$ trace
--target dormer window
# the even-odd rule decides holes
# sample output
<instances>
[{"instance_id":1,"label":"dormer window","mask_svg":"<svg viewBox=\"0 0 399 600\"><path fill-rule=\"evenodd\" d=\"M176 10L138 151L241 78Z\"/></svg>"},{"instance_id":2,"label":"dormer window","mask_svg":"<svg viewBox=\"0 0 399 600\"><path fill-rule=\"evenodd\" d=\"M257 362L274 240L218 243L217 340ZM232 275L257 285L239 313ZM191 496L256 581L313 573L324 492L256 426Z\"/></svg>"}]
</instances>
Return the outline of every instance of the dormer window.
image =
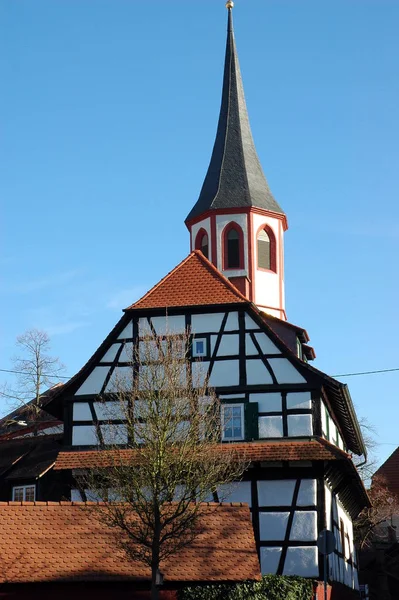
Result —
<instances>
[{"instance_id":1,"label":"dormer window","mask_svg":"<svg viewBox=\"0 0 399 600\"><path fill-rule=\"evenodd\" d=\"M241 228L236 223L232 223L226 227L223 233L223 266L224 270L229 269L240 269L244 268L243 262L243 233Z\"/></svg>"},{"instance_id":2,"label":"dormer window","mask_svg":"<svg viewBox=\"0 0 399 600\"><path fill-rule=\"evenodd\" d=\"M276 272L276 255L275 238L272 231L269 227L265 226L258 231L257 240L257 268L263 270L271 270Z\"/></svg>"},{"instance_id":3,"label":"dormer window","mask_svg":"<svg viewBox=\"0 0 399 600\"><path fill-rule=\"evenodd\" d=\"M12 493L12 497L13 501L27 501L31 502L35 501L36 491L36 485L22 485L13 487Z\"/></svg>"},{"instance_id":4,"label":"dormer window","mask_svg":"<svg viewBox=\"0 0 399 600\"><path fill-rule=\"evenodd\" d=\"M201 250L201 251L206 258L209 258L209 241L207 232L203 229L200 229L196 236L195 249L197 250Z\"/></svg>"}]
</instances>

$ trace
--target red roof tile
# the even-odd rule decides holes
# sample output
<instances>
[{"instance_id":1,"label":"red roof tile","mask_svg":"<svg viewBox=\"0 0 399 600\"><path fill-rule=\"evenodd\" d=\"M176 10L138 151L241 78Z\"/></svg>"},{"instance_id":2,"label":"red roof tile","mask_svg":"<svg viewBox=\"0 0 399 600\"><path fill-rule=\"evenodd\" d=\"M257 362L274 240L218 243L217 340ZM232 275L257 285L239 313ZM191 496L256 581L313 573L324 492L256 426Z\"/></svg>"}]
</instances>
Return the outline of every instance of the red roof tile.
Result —
<instances>
[{"instance_id":1,"label":"red roof tile","mask_svg":"<svg viewBox=\"0 0 399 600\"><path fill-rule=\"evenodd\" d=\"M53 581L123 581L149 579L150 572L145 566L128 558L118 544L117 536L119 532L103 525L83 503L56 502L16 503L0 503L0 520L1 524L0 549L1 562L0 583L48 582ZM246 504L204 504L199 535L193 542L160 566L166 582L181 582L238 581L261 578L249 509Z\"/></svg>"},{"instance_id":2,"label":"red roof tile","mask_svg":"<svg viewBox=\"0 0 399 600\"><path fill-rule=\"evenodd\" d=\"M247 298L240 293L230 281L221 274L211 262L207 260L201 252L195 250L139 300L124 310L158 308L235 303L240 302L248 302Z\"/></svg>"},{"instance_id":3,"label":"red roof tile","mask_svg":"<svg viewBox=\"0 0 399 600\"><path fill-rule=\"evenodd\" d=\"M321 440L297 441L287 441L240 443L234 443L234 449L247 460L253 462L320 460L336 460L349 459L349 455L326 441ZM131 463L140 451L133 449L122 449L120 450L95 450L60 452L57 459L54 470L62 470L107 467L116 464ZM221 444L219 449L231 449L231 444Z\"/></svg>"},{"instance_id":4,"label":"red roof tile","mask_svg":"<svg viewBox=\"0 0 399 600\"><path fill-rule=\"evenodd\" d=\"M389 489L393 493L399 497L399 446L388 458L380 467L376 472L373 477L379 477L383 478L383 482Z\"/></svg>"}]
</instances>

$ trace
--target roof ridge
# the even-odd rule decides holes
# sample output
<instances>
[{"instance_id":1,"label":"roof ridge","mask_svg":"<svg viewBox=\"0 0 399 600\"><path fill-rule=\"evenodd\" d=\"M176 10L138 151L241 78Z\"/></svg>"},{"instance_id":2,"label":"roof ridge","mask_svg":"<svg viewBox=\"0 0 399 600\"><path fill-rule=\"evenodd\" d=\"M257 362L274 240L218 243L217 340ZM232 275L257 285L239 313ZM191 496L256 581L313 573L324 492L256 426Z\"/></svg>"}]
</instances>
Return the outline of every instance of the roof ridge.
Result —
<instances>
[{"instance_id":1,"label":"roof ridge","mask_svg":"<svg viewBox=\"0 0 399 600\"><path fill-rule=\"evenodd\" d=\"M233 293L239 302L245 302L249 304L251 302L217 269L203 254L200 250L194 250L184 259L147 292L139 299L131 305L124 309L124 313L137 308L141 308L141 304L147 300L158 290L185 265L194 259L197 259L210 275L215 278L220 282L232 293ZM211 301L209 304L213 304Z\"/></svg>"},{"instance_id":2,"label":"roof ridge","mask_svg":"<svg viewBox=\"0 0 399 600\"><path fill-rule=\"evenodd\" d=\"M0 501L0 507L11 506L15 507L34 506L42 507L45 506L65 506L69 507L74 506L91 506L106 505L107 503L103 501ZM205 506L214 507L220 506L221 507L248 508L249 504L245 502L202 502L198 504ZM120 502L120 504L129 504ZM174 504L174 502L170 502L169 504Z\"/></svg>"},{"instance_id":3,"label":"roof ridge","mask_svg":"<svg viewBox=\"0 0 399 600\"><path fill-rule=\"evenodd\" d=\"M184 265L189 259L192 254L191 253L179 263L151 288L139 299L135 302L127 307L128 308L123 309L123 313L133 308L137 304L145 299L152 293L162 284L169 279L169 278L173 273Z\"/></svg>"}]
</instances>

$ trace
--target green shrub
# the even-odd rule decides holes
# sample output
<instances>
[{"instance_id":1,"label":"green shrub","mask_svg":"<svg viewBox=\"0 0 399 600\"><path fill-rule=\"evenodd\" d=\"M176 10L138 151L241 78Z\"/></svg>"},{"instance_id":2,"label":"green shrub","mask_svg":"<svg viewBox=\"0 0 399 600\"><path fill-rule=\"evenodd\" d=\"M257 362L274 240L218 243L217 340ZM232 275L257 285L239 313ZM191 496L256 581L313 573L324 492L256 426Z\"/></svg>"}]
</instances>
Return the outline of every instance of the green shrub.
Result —
<instances>
[{"instance_id":1,"label":"green shrub","mask_svg":"<svg viewBox=\"0 0 399 600\"><path fill-rule=\"evenodd\" d=\"M272 575L265 575L260 582L247 582L236 584L229 584L191 587L180 590L178 596L179 600L312 600L312 581L304 578Z\"/></svg>"}]
</instances>

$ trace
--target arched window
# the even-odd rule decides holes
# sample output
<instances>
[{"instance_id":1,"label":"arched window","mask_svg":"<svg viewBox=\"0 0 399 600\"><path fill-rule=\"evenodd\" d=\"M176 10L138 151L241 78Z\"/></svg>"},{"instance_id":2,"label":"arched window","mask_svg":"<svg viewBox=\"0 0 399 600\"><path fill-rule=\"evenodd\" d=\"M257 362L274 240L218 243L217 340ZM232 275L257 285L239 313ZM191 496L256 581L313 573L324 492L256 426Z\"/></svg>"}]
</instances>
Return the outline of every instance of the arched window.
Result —
<instances>
[{"instance_id":1,"label":"arched window","mask_svg":"<svg viewBox=\"0 0 399 600\"><path fill-rule=\"evenodd\" d=\"M234 223L227 226L224 231L223 256L223 269L243 269L243 234L241 228L236 224Z\"/></svg>"},{"instance_id":2,"label":"arched window","mask_svg":"<svg viewBox=\"0 0 399 600\"><path fill-rule=\"evenodd\" d=\"M196 236L195 249L197 250L201 250L205 257L209 259L209 241L207 232L204 229L200 229Z\"/></svg>"},{"instance_id":3,"label":"arched window","mask_svg":"<svg viewBox=\"0 0 399 600\"><path fill-rule=\"evenodd\" d=\"M276 256L275 239L272 231L268 227L264 227L258 232L257 239L257 267L260 269L271 270L276 271Z\"/></svg>"}]
</instances>

